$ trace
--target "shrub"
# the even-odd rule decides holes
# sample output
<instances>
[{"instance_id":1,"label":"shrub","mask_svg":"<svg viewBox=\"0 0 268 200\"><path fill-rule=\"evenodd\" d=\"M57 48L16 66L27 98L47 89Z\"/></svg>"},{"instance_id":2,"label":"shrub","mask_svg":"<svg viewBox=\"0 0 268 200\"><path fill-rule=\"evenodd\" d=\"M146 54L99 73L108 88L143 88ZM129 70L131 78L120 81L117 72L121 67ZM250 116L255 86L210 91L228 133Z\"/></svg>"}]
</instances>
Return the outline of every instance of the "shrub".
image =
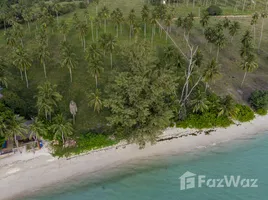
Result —
<instances>
[{"instance_id":1,"label":"shrub","mask_svg":"<svg viewBox=\"0 0 268 200\"><path fill-rule=\"evenodd\" d=\"M268 91L258 90L256 91L254 91L251 95L249 99L249 101L252 107L256 110L260 109L264 109L267 110L268 108Z\"/></svg>"},{"instance_id":2,"label":"shrub","mask_svg":"<svg viewBox=\"0 0 268 200\"><path fill-rule=\"evenodd\" d=\"M67 148L63 148L60 146L58 146L54 147L54 151L53 155L56 156L61 157L65 156L67 157L74 154L80 154L84 152L96 149L98 149L113 145L117 143L117 141L111 140L107 135L101 134L96 134L88 133L84 135L83 135L76 139L77 145L76 147Z\"/></svg>"},{"instance_id":3,"label":"shrub","mask_svg":"<svg viewBox=\"0 0 268 200\"><path fill-rule=\"evenodd\" d=\"M236 119L241 122L247 122L253 120L255 116L254 117L254 113L250 107L245 105L237 104L236 107L238 111L236 115Z\"/></svg>"},{"instance_id":4,"label":"shrub","mask_svg":"<svg viewBox=\"0 0 268 200\"><path fill-rule=\"evenodd\" d=\"M88 8L87 7L88 4L84 2L80 2L79 4L79 8L82 9Z\"/></svg>"},{"instance_id":5,"label":"shrub","mask_svg":"<svg viewBox=\"0 0 268 200\"><path fill-rule=\"evenodd\" d=\"M261 109L256 110L256 113L263 116L266 115L267 115L267 110L265 109L259 108Z\"/></svg>"},{"instance_id":6,"label":"shrub","mask_svg":"<svg viewBox=\"0 0 268 200\"><path fill-rule=\"evenodd\" d=\"M222 13L222 9L219 7L215 5L211 5L208 9L207 7L207 13L208 11L209 15L216 16L217 15L221 15Z\"/></svg>"},{"instance_id":7,"label":"shrub","mask_svg":"<svg viewBox=\"0 0 268 200\"><path fill-rule=\"evenodd\" d=\"M188 128L194 128L201 129L219 127L227 127L231 125L233 123L228 117L224 116L218 116L218 113L212 111L208 111L201 114L191 114L183 121L177 123L177 127Z\"/></svg>"}]
</instances>

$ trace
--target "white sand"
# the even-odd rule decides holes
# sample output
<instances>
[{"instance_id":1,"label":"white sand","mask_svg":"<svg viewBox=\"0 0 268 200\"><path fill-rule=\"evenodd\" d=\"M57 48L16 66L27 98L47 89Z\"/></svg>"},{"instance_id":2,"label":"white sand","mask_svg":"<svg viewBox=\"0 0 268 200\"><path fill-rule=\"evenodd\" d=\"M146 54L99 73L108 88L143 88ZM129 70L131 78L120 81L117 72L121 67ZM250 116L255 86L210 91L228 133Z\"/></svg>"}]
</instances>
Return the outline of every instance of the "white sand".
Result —
<instances>
[{"instance_id":1,"label":"white sand","mask_svg":"<svg viewBox=\"0 0 268 200\"><path fill-rule=\"evenodd\" d=\"M25 193L38 191L45 186L49 186L60 181L86 173L86 174L93 173L99 170L103 170L117 166L132 160L145 159L151 156L160 155L174 154L196 149L198 150L224 142L226 142L241 137L245 137L268 130L268 116L257 116L253 121L239 125L241 126L233 125L227 129L219 128L214 132L209 135L201 134L197 136L190 136L159 142L153 146L147 145L145 149L139 150L138 146L134 144L128 145L124 148L120 147L116 149L115 147L109 149L109 150L94 152L86 155L75 157L71 159L56 159L49 155L46 148L33 154L34 153L28 153L19 154L6 158L0 160L0 189L1 193L0 198L4 200L11 199ZM184 134L194 133L197 130L188 129L168 128L160 138L167 138L171 136L178 136Z\"/></svg>"}]
</instances>

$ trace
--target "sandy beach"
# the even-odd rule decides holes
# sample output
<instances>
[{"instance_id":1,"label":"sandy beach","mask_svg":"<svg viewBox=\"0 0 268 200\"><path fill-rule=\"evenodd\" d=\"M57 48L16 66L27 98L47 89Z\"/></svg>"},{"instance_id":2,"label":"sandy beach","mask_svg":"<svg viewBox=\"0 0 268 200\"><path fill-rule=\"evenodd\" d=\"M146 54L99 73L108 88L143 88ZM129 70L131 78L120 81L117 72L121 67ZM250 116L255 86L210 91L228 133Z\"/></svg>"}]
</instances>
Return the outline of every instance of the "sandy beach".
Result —
<instances>
[{"instance_id":1,"label":"sandy beach","mask_svg":"<svg viewBox=\"0 0 268 200\"><path fill-rule=\"evenodd\" d=\"M21 195L38 191L43 187L51 185L79 175L93 173L100 170L107 170L115 166L124 164L131 160L145 159L152 156L158 155L165 155L185 152L196 149L209 148L209 146L216 145L220 143L227 142L242 137L247 137L253 134L260 133L268 130L268 116L257 116L253 121L240 124L242 125L235 124L226 129L222 128L218 128L207 136L204 129L202 132L192 129L169 128L165 130L159 140L155 145L148 144L145 148L140 150L138 146L134 144L126 145L121 145L108 148L104 150L92 152L69 159L64 158L60 159L54 158L48 152L47 148L42 149L34 154L30 153L16 154L0 160L0 189L1 193L0 200L16 199L20 199Z\"/></svg>"}]
</instances>

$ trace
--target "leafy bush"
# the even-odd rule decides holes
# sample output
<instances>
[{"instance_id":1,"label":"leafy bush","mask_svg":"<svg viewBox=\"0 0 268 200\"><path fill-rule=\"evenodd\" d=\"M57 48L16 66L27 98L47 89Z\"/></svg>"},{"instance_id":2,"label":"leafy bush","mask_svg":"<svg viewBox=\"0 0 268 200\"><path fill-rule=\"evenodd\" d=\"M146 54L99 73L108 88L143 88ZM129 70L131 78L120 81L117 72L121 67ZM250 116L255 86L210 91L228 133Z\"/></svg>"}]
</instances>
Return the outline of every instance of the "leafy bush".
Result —
<instances>
[{"instance_id":1,"label":"leafy bush","mask_svg":"<svg viewBox=\"0 0 268 200\"><path fill-rule=\"evenodd\" d=\"M222 13L222 9L219 7L215 5L211 5L208 9L207 7L207 13L208 11L209 15L216 16L217 15L221 15Z\"/></svg>"},{"instance_id":2,"label":"leafy bush","mask_svg":"<svg viewBox=\"0 0 268 200\"><path fill-rule=\"evenodd\" d=\"M265 109L259 108L261 109L256 110L256 113L263 116L266 115L267 115L267 110Z\"/></svg>"},{"instance_id":3,"label":"leafy bush","mask_svg":"<svg viewBox=\"0 0 268 200\"><path fill-rule=\"evenodd\" d=\"M79 4L79 8L82 9L88 8L87 7L88 4L84 2L80 2Z\"/></svg>"},{"instance_id":4,"label":"leafy bush","mask_svg":"<svg viewBox=\"0 0 268 200\"><path fill-rule=\"evenodd\" d=\"M71 12L75 10L76 9L76 5L73 3L67 3L69 4L64 4L60 6L59 13L59 15L63 15ZM56 16L56 13L54 13L54 16Z\"/></svg>"},{"instance_id":5,"label":"leafy bush","mask_svg":"<svg viewBox=\"0 0 268 200\"><path fill-rule=\"evenodd\" d=\"M238 111L236 115L236 119L241 122L246 122L250 121L254 119L254 113L250 107L245 105L237 104L236 107Z\"/></svg>"},{"instance_id":6,"label":"leafy bush","mask_svg":"<svg viewBox=\"0 0 268 200\"><path fill-rule=\"evenodd\" d=\"M260 90L256 90L258 91L254 91L251 95L249 99L249 101L252 107L256 110L260 109L264 109L267 110L268 108L268 91Z\"/></svg>"},{"instance_id":7,"label":"leafy bush","mask_svg":"<svg viewBox=\"0 0 268 200\"><path fill-rule=\"evenodd\" d=\"M107 135L101 134L96 134L88 133L86 134L81 136L76 140L77 144L77 146L75 147L67 148L63 148L60 146L58 146L54 147L54 151L53 155L56 156L61 157L65 156L67 157L73 154L80 154L87 151L98 149L113 145L117 143L117 141L111 140Z\"/></svg>"},{"instance_id":8,"label":"leafy bush","mask_svg":"<svg viewBox=\"0 0 268 200\"><path fill-rule=\"evenodd\" d=\"M194 128L201 129L219 127L227 127L231 125L233 123L228 117L224 116L218 116L218 113L212 111L208 111L201 114L196 114L198 113L192 114L191 114L183 121L177 123L177 127L186 128Z\"/></svg>"}]
</instances>

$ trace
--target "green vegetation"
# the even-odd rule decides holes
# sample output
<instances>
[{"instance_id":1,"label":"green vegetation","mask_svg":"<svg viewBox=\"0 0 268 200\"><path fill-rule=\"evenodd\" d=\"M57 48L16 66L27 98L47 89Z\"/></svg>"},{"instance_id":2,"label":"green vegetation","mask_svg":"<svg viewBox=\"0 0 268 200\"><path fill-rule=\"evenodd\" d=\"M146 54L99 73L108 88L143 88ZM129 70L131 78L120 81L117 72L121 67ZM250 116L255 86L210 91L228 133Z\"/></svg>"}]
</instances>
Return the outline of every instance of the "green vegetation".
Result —
<instances>
[{"instance_id":1,"label":"green vegetation","mask_svg":"<svg viewBox=\"0 0 268 200\"><path fill-rule=\"evenodd\" d=\"M238 110L236 117L235 117L238 121L243 122L247 122L253 120L255 116L254 117L254 113L250 107L245 105L238 104L237 106L236 104L236 106Z\"/></svg>"},{"instance_id":2,"label":"green vegetation","mask_svg":"<svg viewBox=\"0 0 268 200\"><path fill-rule=\"evenodd\" d=\"M139 0L127 1L119 0L96 1L89 3L85 1L64 2L52 1L4 2L1 7L0 23L2 27L0 41L1 60L0 65L0 84L4 89L0 92L4 95L1 100L4 111L0 117L2 123L0 130L2 136L16 140L15 133L22 133L24 119L34 119L34 123L29 128L31 135L36 141L42 137L53 142L54 154L59 156L68 155L111 145L122 139L137 143L143 148L147 142L154 142L163 129L175 122L179 127L205 128L230 126L234 119L244 122L253 119L254 115L249 107L237 104L242 92L249 93L255 89L250 85L259 85L258 79L265 79L265 65L267 58L266 13L262 11L260 25L259 20L259 12L265 3L259 0L255 6L248 2L241 4L230 1L218 1L218 5L212 6L206 1L185 1L185 3L167 1L167 6L155 1L155 5L145 4ZM266 95L252 93L250 103L254 110L267 109ZM209 15L221 14L221 9L223 14L254 14L248 18L213 18ZM71 141L77 141L74 147L65 147ZM256 81L256 73L263 69L260 76Z\"/></svg>"},{"instance_id":3,"label":"green vegetation","mask_svg":"<svg viewBox=\"0 0 268 200\"><path fill-rule=\"evenodd\" d=\"M94 150L102 148L116 144L117 142L113 140L109 139L110 138L106 135L100 134L89 133L81 135L79 138L76 138L76 147L70 147L64 148L61 146L57 146L59 145L54 146L54 151L53 155L56 156L61 157L66 156L70 156L73 154L79 154L92 150Z\"/></svg>"},{"instance_id":4,"label":"green vegetation","mask_svg":"<svg viewBox=\"0 0 268 200\"><path fill-rule=\"evenodd\" d=\"M210 15L214 16L221 15L223 11L222 10L219 6L213 5L209 6L209 8L208 6L207 11L209 14Z\"/></svg>"},{"instance_id":5,"label":"green vegetation","mask_svg":"<svg viewBox=\"0 0 268 200\"><path fill-rule=\"evenodd\" d=\"M268 108L268 91L260 90L256 90L258 91L254 91L251 95L249 99L249 101L252 107L257 110L262 109L267 110Z\"/></svg>"}]
</instances>

